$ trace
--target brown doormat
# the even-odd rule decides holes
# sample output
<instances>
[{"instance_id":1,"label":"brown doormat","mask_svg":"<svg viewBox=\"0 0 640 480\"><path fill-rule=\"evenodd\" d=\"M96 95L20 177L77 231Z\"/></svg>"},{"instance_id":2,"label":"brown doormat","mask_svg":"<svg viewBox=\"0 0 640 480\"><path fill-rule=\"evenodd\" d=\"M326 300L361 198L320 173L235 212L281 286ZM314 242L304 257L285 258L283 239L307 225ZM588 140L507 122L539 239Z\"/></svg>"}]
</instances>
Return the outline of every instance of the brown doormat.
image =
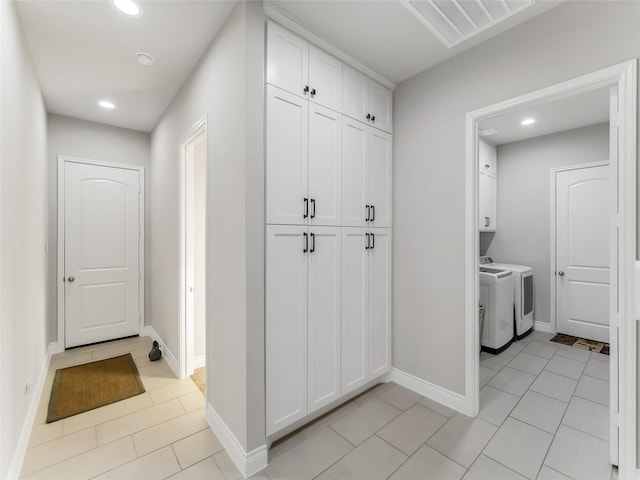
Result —
<instances>
[{"instance_id":1,"label":"brown doormat","mask_svg":"<svg viewBox=\"0 0 640 480\"><path fill-rule=\"evenodd\" d=\"M600 342L563 334L556 334L550 341L571 346L585 350L609 355L609 343Z\"/></svg>"},{"instance_id":2,"label":"brown doormat","mask_svg":"<svg viewBox=\"0 0 640 480\"><path fill-rule=\"evenodd\" d=\"M206 384L206 367L202 367L194 370L193 375L192 373L191 378L196 385L202 392L206 396L206 390L205 392Z\"/></svg>"},{"instance_id":3,"label":"brown doormat","mask_svg":"<svg viewBox=\"0 0 640 480\"><path fill-rule=\"evenodd\" d=\"M56 371L49 403L46 424L129 398L145 392L139 373L131 354L120 356L76 366L60 369Z\"/></svg>"}]
</instances>

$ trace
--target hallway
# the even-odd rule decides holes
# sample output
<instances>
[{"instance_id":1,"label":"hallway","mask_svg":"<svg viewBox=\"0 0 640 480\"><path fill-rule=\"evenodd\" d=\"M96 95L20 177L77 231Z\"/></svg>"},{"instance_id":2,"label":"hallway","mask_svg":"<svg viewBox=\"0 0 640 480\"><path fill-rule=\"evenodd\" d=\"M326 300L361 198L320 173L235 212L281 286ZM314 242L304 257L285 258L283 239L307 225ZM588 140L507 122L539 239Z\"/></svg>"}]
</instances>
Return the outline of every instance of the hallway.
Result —
<instances>
[{"instance_id":1,"label":"hallway","mask_svg":"<svg viewBox=\"0 0 640 480\"><path fill-rule=\"evenodd\" d=\"M157 362L150 362L147 357L153 340L149 337L136 337L69 350L53 356L42 395L20 478L31 479L68 479L109 478L118 479L205 478L227 480L242 478L205 421L205 397L190 378L179 380L175 378L164 358ZM50 393L56 369L111 357L129 352L133 355L145 388L145 393L122 401L49 424L45 423Z\"/></svg>"}]
</instances>

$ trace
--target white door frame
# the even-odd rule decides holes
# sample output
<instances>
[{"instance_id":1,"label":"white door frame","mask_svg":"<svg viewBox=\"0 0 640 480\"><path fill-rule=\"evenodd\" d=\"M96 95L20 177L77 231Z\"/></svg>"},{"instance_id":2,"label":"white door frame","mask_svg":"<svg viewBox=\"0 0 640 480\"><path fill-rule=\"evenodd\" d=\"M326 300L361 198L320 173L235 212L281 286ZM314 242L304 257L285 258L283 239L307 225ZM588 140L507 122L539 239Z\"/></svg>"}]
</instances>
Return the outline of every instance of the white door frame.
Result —
<instances>
[{"instance_id":1,"label":"white door frame","mask_svg":"<svg viewBox=\"0 0 640 480\"><path fill-rule=\"evenodd\" d=\"M180 145L180 341L179 370L181 378L185 378L193 372L192 358L193 346L193 332L194 328L192 316L187 315L187 279L189 272L187 258L187 236L188 228L186 210L188 189L187 184L188 179L187 174L187 147L195 138L204 133L206 140L207 136L207 117L205 116L192 127L188 131L182 138ZM208 195L205 188L205 199ZM205 219L205 232L206 230L206 217Z\"/></svg>"},{"instance_id":2,"label":"white door frame","mask_svg":"<svg viewBox=\"0 0 640 480\"><path fill-rule=\"evenodd\" d=\"M556 277L555 272L556 268L556 224L557 220L556 203L557 173L599 166L607 166L611 163L607 160L595 162L557 167L550 170L550 267L550 315L549 330L554 333L557 332L556 325Z\"/></svg>"},{"instance_id":3,"label":"white door frame","mask_svg":"<svg viewBox=\"0 0 640 480\"><path fill-rule=\"evenodd\" d=\"M144 262L145 228L144 210L145 192L144 167L140 166L106 162L67 156L58 155L58 185L57 208L58 221L57 244L57 316L58 330L57 337L58 347L62 352L66 348L65 341L65 329L66 325L65 310L65 285L64 281L65 261L65 220L64 216L65 208L65 163L76 163L138 171L140 188L139 197L139 222L140 232L138 248L139 256L139 331L140 335L144 326L145 313L144 308L144 282L145 274Z\"/></svg>"},{"instance_id":4,"label":"white door frame","mask_svg":"<svg viewBox=\"0 0 640 480\"><path fill-rule=\"evenodd\" d=\"M508 112L526 105L546 100L563 98L605 87L618 86L619 113L610 120L619 126L617 181L611 183L617 187L619 210L613 217L612 231L616 227L620 233L618 242L612 242L612 249L618 248L619 268L612 264L611 277L618 277L619 312L610 319L610 323L619 328L618 362L619 434L619 478L636 478L636 441L637 327L635 305L636 235L636 161L637 60L633 59L598 71L467 113L466 117L465 222L465 413L474 416L478 414L479 408L478 293L479 275L478 271L479 255L478 202L478 124L484 119ZM617 167L611 158L612 168Z\"/></svg>"}]
</instances>

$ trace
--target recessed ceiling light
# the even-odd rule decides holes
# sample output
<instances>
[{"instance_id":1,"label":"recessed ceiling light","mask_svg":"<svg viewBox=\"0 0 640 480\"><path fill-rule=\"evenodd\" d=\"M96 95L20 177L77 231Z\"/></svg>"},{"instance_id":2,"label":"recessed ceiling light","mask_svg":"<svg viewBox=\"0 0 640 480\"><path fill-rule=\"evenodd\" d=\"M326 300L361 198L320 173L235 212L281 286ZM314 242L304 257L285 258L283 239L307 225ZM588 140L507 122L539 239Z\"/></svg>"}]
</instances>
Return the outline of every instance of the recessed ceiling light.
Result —
<instances>
[{"instance_id":1,"label":"recessed ceiling light","mask_svg":"<svg viewBox=\"0 0 640 480\"><path fill-rule=\"evenodd\" d=\"M525 126L533 124L537 121L536 120L532 118L526 118L528 119L524 119L521 123L521 125Z\"/></svg>"},{"instance_id":2,"label":"recessed ceiling light","mask_svg":"<svg viewBox=\"0 0 640 480\"><path fill-rule=\"evenodd\" d=\"M139 63L145 66L149 66L153 64L155 62L155 58L151 55L145 52L137 52L136 55Z\"/></svg>"},{"instance_id":3,"label":"recessed ceiling light","mask_svg":"<svg viewBox=\"0 0 640 480\"><path fill-rule=\"evenodd\" d=\"M98 102L98 104L102 107L106 109L114 109L115 107L115 105L113 103L106 100L103 100Z\"/></svg>"},{"instance_id":4,"label":"recessed ceiling light","mask_svg":"<svg viewBox=\"0 0 640 480\"><path fill-rule=\"evenodd\" d=\"M485 136L490 136L499 133L499 129L498 129L494 127L492 127L482 130L479 131L479 135L484 137Z\"/></svg>"},{"instance_id":5,"label":"recessed ceiling light","mask_svg":"<svg viewBox=\"0 0 640 480\"><path fill-rule=\"evenodd\" d=\"M142 11L138 4L137 4L132 0L113 0L114 5L121 11L126 14L132 16L137 16L141 15Z\"/></svg>"}]
</instances>

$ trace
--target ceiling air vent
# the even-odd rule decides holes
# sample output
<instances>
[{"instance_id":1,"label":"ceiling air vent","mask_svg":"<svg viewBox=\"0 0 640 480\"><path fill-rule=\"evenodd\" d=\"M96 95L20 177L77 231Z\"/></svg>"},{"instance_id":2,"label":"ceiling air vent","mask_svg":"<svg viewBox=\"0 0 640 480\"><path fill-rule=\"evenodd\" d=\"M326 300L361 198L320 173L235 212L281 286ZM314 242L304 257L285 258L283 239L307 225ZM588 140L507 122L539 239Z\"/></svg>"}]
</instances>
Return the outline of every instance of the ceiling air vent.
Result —
<instances>
[{"instance_id":1,"label":"ceiling air vent","mask_svg":"<svg viewBox=\"0 0 640 480\"><path fill-rule=\"evenodd\" d=\"M499 23L511 17L534 4L536 0L401 0L402 4L419 20L442 42L450 48Z\"/></svg>"}]
</instances>

